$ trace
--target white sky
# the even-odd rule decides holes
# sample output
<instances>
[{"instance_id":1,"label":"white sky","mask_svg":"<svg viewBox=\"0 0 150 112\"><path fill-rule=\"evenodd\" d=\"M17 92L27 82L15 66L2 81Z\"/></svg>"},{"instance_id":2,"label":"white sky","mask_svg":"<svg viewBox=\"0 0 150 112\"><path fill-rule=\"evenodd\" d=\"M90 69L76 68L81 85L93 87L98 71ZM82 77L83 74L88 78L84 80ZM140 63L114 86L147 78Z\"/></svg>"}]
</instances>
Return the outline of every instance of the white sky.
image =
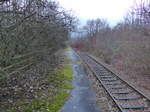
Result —
<instances>
[{"instance_id":1,"label":"white sky","mask_svg":"<svg viewBox=\"0 0 150 112\"><path fill-rule=\"evenodd\" d=\"M83 22L87 20L88 19L100 18L104 18L106 19L113 25L120 21L126 13L128 10L133 4L135 0L58 0L61 6L67 9L72 9L75 13L76 16Z\"/></svg>"}]
</instances>

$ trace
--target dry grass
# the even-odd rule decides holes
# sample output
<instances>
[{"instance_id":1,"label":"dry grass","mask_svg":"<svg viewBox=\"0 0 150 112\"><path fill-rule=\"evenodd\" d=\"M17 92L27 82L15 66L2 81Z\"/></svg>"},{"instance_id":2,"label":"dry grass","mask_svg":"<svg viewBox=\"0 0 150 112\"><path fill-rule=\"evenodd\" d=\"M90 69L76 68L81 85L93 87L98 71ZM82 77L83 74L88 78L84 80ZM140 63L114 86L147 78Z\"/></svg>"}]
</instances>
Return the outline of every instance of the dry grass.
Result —
<instances>
[{"instance_id":1,"label":"dry grass","mask_svg":"<svg viewBox=\"0 0 150 112\"><path fill-rule=\"evenodd\" d=\"M93 44L90 40L84 48L84 51L86 51L100 58L106 63L111 65L118 70L123 72L125 73L125 77L131 81L132 82L136 82L138 87L146 88L144 89L150 91L150 65L150 37L148 28L144 28L142 27L138 29L134 27L128 27L123 25L118 28L114 28L110 31L109 31L105 34L101 35L101 33L98 33L96 37L95 36L96 42L94 45L89 45L89 43L92 44ZM85 44L86 44L84 41L82 42Z\"/></svg>"}]
</instances>

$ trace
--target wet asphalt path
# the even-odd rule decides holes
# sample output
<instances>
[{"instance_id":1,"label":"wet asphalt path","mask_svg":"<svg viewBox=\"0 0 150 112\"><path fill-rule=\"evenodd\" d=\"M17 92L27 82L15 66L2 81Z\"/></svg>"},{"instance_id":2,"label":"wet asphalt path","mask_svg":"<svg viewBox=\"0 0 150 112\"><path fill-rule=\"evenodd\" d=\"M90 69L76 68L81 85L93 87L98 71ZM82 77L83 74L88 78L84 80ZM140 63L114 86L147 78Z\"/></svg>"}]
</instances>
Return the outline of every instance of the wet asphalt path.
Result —
<instances>
[{"instance_id":1,"label":"wet asphalt path","mask_svg":"<svg viewBox=\"0 0 150 112\"><path fill-rule=\"evenodd\" d=\"M71 96L63 107L61 111L59 112L100 112L96 107L96 97L94 91L92 90L90 82L88 80L84 70L82 64L78 64L79 60L77 56L74 51L70 50L69 52L68 50L68 55L69 55L74 64L72 66L74 73L74 77L72 82L74 87L74 88L71 92L72 96Z\"/></svg>"}]
</instances>

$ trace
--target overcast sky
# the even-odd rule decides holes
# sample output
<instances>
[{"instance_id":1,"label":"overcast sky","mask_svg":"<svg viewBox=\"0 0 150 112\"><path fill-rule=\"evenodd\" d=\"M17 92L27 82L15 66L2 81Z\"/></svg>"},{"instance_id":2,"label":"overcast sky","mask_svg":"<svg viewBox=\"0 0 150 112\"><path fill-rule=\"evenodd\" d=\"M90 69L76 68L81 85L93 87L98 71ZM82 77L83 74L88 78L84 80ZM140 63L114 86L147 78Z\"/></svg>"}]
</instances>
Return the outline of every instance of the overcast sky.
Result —
<instances>
[{"instance_id":1,"label":"overcast sky","mask_svg":"<svg viewBox=\"0 0 150 112\"><path fill-rule=\"evenodd\" d=\"M60 5L69 10L70 9L72 9L75 13L76 16L83 22L87 20L88 19L100 18L104 18L108 20L109 21L111 25L113 25L120 21L126 13L128 10L133 4L135 0L56 0L59 1Z\"/></svg>"}]
</instances>

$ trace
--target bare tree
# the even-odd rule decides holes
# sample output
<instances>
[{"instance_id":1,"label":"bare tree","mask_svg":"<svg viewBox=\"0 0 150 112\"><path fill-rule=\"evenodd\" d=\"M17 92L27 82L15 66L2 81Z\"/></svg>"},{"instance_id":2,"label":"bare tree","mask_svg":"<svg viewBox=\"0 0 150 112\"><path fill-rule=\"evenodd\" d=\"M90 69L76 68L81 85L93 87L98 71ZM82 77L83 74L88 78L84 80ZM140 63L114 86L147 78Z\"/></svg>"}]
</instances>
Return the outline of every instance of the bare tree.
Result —
<instances>
[{"instance_id":1,"label":"bare tree","mask_svg":"<svg viewBox=\"0 0 150 112\"><path fill-rule=\"evenodd\" d=\"M69 11L65 11L63 8L59 7L58 3L52 1L44 0L2 0L0 6L0 62L5 66L9 64L10 64L12 57L17 56L15 55L23 54L27 52L31 52L37 49L57 48L62 47L60 46L64 44L64 41L68 39L68 37L67 39L69 33L74 27L75 22L75 18L73 17Z\"/></svg>"}]
</instances>

